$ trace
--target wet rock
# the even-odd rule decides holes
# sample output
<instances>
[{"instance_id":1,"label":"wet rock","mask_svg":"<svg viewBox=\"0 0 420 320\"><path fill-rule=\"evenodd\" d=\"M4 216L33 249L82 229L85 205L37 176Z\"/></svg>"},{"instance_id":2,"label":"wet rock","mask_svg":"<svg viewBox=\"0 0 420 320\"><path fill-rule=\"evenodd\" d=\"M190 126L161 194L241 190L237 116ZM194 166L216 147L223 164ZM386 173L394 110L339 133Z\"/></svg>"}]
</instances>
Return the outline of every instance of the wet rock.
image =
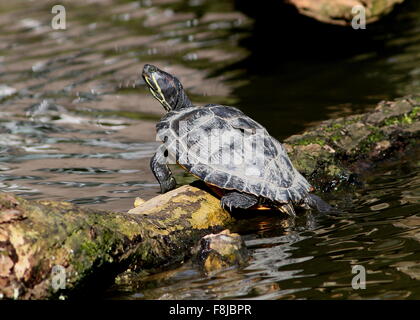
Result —
<instances>
[{"instance_id":1,"label":"wet rock","mask_svg":"<svg viewBox=\"0 0 420 320\"><path fill-rule=\"evenodd\" d=\"M194 259L203 270L207 273L212 273L234 266L244 265L249 260L249 255L243 240L239 234L232 233L228 230L225 230L216 234L210 234L203 237L200 241L198 245L194 250Z\"/></svg>"},{"instance_id":2,"label":"wet rock","mask_svg":"<svg viewBox=\"0 0 420 320\"><path fill-rule=\"evenodd\" d=\"M168 217L167 221L159 224L162 225L161 233L165 235L168 231L167 228L172 223L188 225L195 229L207 229L213 227L226 225L234 220L228 212L221 208L220 204L220 200L205 191L189 185L185 185L181 187L153 198L128 211L129 214L133 214L141 216L152 216L156 214L164 215Z\"/></svg>"},{"instance_id":3,"label":"wet rock","mask_svg":"<svg viewBox=\"0 0 420 320\"><path fill-rule=\"evenodd\" d=\"M316 19L322 22L341 25L350 25L354 15L352 12L352 8L356 6L363 6L366 11L366 22L369 23L376 21L391 11L395 5L403 2L405 0L326 0L288 0L288 2L294 5L300 13Z\"/></svg>"}]
</instances>

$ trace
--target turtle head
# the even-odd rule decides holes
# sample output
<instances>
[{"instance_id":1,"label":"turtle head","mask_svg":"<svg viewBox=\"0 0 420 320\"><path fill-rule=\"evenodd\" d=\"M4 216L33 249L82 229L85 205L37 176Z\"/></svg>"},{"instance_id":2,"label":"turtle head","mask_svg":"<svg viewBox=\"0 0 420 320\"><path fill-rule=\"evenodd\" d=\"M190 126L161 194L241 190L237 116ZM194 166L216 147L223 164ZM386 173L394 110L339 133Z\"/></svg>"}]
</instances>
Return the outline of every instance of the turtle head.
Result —
<instances>
[{"instance_id":1,"label":"turtle head","mask_svg":"<svg viewBox=\"0 0 420 320\"><path fill-rule=\"evenodd\" d=\"M162 105L166 111L177 110L186 107L192 106L191 102L187 96L180 81L175 77L168 73L161 70L155 66L149 64L145 64L143 69L142 76L146 83L149 89L152 94Z\"/></svg>"}]
</instances>

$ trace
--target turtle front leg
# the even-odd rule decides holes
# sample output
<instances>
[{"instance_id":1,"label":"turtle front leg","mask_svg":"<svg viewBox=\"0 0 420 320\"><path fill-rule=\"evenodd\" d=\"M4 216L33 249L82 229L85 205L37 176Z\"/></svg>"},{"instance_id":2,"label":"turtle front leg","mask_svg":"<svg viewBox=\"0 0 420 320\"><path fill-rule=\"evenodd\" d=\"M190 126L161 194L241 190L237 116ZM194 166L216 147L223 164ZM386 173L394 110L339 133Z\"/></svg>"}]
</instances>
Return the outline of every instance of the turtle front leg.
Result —
<instances>
[{"instance_id":1,"label":"turtle front leg","mask_svg":"<svg viewBox=\"0 0 420 320\"><path fill-rule=\"evenodd\" d=\"M160 147L152 158L150 162L150 166L153 173L160 185L161 189L161 193L165 193L175 188L176 186L176 181L171 172L167 164L162 147Z\"/></svg>"},{"instance_id":2,"label":"turtle front leg","mask_svg":"<svg viewBox=\"0 0 420 320\"><path fill-rule=\"evenodd\" d=\"M225 195L221 198L221 205L225 210L232 211L233 208L244 209L248 209L257 204L258 202L258 197L257 197L253 195L233 191Z\"/></svg>"}]
</instances>

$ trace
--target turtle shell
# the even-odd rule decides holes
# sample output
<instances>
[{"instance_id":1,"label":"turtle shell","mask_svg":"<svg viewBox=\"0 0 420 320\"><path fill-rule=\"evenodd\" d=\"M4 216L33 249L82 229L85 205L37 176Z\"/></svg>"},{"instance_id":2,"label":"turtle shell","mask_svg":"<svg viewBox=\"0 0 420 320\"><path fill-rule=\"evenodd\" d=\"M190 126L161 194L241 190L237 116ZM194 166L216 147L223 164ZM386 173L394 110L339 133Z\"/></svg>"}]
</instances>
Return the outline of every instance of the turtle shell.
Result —
<instances>
[{"instance_id":1,"label":"turtle shell","mask_svg":"<svg viewBox=\"0 0 420 320\"><path fill-rule=\"evenodd\" d=\"M223 189L234 190L251 194L281 203L298 202L310 191L311 187L307 181L293 166L282 144L268 134L265 128L236 108L219 105L209 105L202 107L193 107L170 111L161 120L157 125L157 136L164 142L164 146L168 152L169 163L175 163L175 161L191 173L207 183Z\"/></svg>"}]
</instances>

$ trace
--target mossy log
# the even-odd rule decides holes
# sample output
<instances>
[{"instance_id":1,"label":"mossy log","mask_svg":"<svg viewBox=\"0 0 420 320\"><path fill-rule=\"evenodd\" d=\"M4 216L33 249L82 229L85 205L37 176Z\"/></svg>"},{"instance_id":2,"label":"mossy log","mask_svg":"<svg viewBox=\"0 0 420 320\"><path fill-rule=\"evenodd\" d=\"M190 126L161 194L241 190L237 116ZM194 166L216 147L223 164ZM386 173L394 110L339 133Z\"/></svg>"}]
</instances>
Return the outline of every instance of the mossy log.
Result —
<instances>
[{"instance_id":1,"label":"mossy log","mask_svg":"<svg viewBox=\"0 0 420 320\"><path fill-rule=\"evenodd\" d=\"M362 6L365 8L366 16L366 22L371 23L376 21L390 12L396 4L402 3L405 0L327 0L286 0L296 7L300 13L316 19L322 22L327 23L341 25L350 25L355 14L351 12L353 7Z\"/></svg>"},{"instance_id":2,"label":"mossy log","mask_svg":"<svg viewBox=\"0 0 420 320\"><path fill-rule=\"evenodd\" d=\"M235 220L220 207L220 201L206 191L187 185L152 199L126 213L104 212L79 207L66 202L40 201L29 201L7 194L0 194L0 296L4 298L42 299L85 292L79 288L88 288L91 282L97 287L102 276L111 281L118 273L129 268L133 270L154 269L180 262L190 255L191 249L202 236L228 227ZM410 96L390 102L381 102L373 112L323 122L313 129L287 139L284 144L294 164L313 184L324 190L334 188L344 183L351 183L352 177L373 164L392 155L396 156L411 147L418 146L420 123L420 96ZM55 266L62 266L66 276L65 289L54 291L52 271Z\"/></svg>"},{"instance_id":3,"label":"mossy log","mask_svg":"<svg viewBox=\"0 0 420 320\"><path fill-rule=\"evenodd\" d=\"M414 95L401 98L391 101L381 101L372 112L325 121L313 128L298 135L291 136L284 141L285 148L295 166L314 186L318 191L329 191L356 182L358 177L383 160L404 155L408 150L419 147L420 129L420 95Z\"/></svg>"},{"instance_id":4,"label":"mossy log","mask_svg":"<svg viewBox=\"0 0 420 320\"><path fill-rule=\"evenodd\" d=\"M141 206L141 210L135 209L127 213L102 212L81 208L66 202L38 201L29 201L7 194L0 194L0 293L5 298L39 299L51 297L58 294L65 295L86 284L90 279L98 286L100 275L107 271L109 278L129 267L133 270L155 268L182 261L189 253L192 246L204 235L228 225L233 220L229 214L220 207L219 200L206 192L191 186L184 186L170 192L152 199ZM52 272L54 266L62 266L65 270L66 281L65 290L54 291Z\"/></svg>"}]
</instances>

